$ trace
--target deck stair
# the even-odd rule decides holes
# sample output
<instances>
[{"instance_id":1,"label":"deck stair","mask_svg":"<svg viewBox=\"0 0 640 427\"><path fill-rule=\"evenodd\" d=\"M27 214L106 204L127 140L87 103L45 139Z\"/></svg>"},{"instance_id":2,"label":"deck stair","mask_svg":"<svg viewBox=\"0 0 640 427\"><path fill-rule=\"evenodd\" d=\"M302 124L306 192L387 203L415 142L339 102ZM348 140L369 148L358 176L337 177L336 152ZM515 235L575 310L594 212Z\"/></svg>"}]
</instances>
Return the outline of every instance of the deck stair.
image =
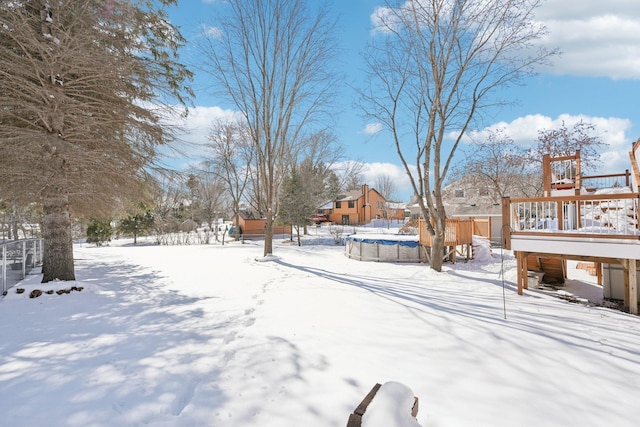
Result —
<instances>
[{"instance_id":1,"label":"deck stair","mask_svg":"<svg viewBox=\"0 0 640 427\"><path fill-rule=\"evenodd\" d=\"M529 256L527 262L528 270L533 272L542 273L541 282L549 284L564 284L566 277L566 260L558 258L549 258L538 256Z\"/></svg>"},{"instance_id":2,"label":"deck stair","mask_svg":"<svg viewBox=\"0 0 640 427\"><path fill-rule=\"evenodd\" d=\"M597 276L597 270L596 263L592 262L578 262L576 266L577 269L581 269L586 271L588 273L593 276Z\"/></svg>"}]
</instances>

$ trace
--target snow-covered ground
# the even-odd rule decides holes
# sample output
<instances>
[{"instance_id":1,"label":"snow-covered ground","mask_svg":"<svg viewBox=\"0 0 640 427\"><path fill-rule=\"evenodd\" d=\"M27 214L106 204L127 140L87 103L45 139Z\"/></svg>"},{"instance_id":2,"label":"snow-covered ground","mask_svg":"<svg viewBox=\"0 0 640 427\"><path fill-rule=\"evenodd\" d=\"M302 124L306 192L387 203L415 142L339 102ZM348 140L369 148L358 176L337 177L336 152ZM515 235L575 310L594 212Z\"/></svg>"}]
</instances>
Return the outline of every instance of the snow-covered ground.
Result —
<instances>
[{"instance_id":1,"label":"snow-covered ground","mask_svg":"<svg viewBox=\"0 0 640 427\"><path fill-rule=\"evenodd\" d=\"M479 254L475 261L446 264L443 273L433 272L427 265L361 262L344 257L344 247L334 245L324 229L312 231L301 248L280 238L270 259L262 259L262 241L201 246L112 245L99 248L88 245L75 246L77 282L40 285L40 276L31 276L19 286L26 291L18 295L13 287L0 302L0 426L213 426L310 427L345 426L349 415L375 383L399 382L419 397L418 423L424 427L501 426L637 426L640 383L640 317L605 308L571 303L533 289L518 297L515 291L515 261L509 253ZM32 290L72 289L69 294L45 294L29 299ZM569 283L572 291L595 286L575 279Z\"/></svg>"}]
</instances>

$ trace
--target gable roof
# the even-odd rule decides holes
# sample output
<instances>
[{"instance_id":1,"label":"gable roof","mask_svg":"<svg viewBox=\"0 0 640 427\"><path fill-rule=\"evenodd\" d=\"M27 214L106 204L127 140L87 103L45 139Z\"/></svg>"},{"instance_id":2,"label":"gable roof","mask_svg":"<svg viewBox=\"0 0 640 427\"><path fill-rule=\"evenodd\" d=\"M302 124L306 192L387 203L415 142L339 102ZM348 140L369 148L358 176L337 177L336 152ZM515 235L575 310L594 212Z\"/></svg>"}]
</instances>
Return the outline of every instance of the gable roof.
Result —
<instances>
[{"instance_id":1,"label":"gable roof","mask_svg":"<svg viewBox=\"0 0 640 427\"><path fill-rule=\"evenodd\" d=\"M336 201L342 201L357 200L362 197L363 197L362 189L352 189L354 190L350 190L343 194L337 196L335 200ZM377 193L380 197L384 199L384 197L374 188L368 188L369 193L373 192Z\"/></svg>"},{"instance_id":2,"label":"gable roof","mask_svg":"<svg viewBox=\"0 0 640 427\"><path fill-rule=\"evenodd\" d=\"M343 201L356 200L362 197L362 193L360 189L356 190L350 190L344 194L338 195L335 200L338 201Z\"/></svg>"},{"instance_id":3,"label":"gable roof","mask_svg":"<svg viewBox=\"0 0 640 427\"><path fill-rule=\"evenodd\" d=\"M241 210L238 212L241 218L245 220L255 220L264 219L264 216L263 216L258 212L254 210Z\"/></svg>"}]
</instances>

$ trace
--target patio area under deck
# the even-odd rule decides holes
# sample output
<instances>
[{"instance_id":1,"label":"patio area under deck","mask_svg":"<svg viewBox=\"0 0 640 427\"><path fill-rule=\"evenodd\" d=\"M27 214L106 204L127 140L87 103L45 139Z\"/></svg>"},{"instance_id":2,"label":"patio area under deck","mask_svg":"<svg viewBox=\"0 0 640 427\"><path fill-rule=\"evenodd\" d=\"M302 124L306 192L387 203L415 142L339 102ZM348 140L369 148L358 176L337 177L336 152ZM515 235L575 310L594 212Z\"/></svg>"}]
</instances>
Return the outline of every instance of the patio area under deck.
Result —
<instances>
[{"instance_id":1,"label":"patio area under deck","mask_svg":"<svg viewBox=\"0 0 640 427\"><path fill-rule=\"evenodd\" d=\"M529 257L551 258L623 265L624 274L624 306L633 314L638 314L638 299L637 270L640 258L640 239L638 207L639 193L625 193L590 195L561 196L521 199L503 198L503 247L512 250L517 260L517 279L518 293L522 294L528 286Z\"/></svg>"},{"instance_id":2,"label":"patio area under deck","mask_svg":"<svg viewBox=\"0 0 640 427\"><path fill-rule=\"evenodd\" d=\"M564 260L573 260L599 263L620 264L624 270L624 305L631 314L639 314L638 303L637 271L640 266L640 236L616 236L615 238L596 235L557 232L553 233L543 231L535 232L511 234L509 245L517 259L517 280L518 294L522 295L524 289L528 289L528 257L558 258Z\"/></svg>"},{"instance_id":3,"label":"patio area under deck","mask_svg":"<svg viewBox=\"0 0 640 427\"><path fill-rule=\"evenodd\" d=\"M543 157L543 197L517 198L504 197L502 201L502 243L504 248L512 250L517 260L517 281L519 295L528 287L528 258L549 258L615 264L621 264L623 268L624 304L631 314L638 314L638 289L637 278L640 259L640 138L633 144L630 153L631 169L621 174L586 176L581 172L580 151L574 155L551 158L548 154Z\"/></svg>"}]
</instances>

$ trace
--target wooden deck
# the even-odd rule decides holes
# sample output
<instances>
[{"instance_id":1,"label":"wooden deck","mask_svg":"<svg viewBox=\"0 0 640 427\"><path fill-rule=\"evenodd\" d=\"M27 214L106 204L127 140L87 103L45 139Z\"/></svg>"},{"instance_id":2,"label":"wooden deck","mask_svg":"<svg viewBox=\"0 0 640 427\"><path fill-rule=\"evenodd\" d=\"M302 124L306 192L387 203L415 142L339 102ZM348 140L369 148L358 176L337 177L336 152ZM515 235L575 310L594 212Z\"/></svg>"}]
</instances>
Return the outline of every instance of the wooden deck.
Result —
<instances>
[{"instance_id":1,"label":"wooden deck","mask_svg":"<svg viewBox=\"0 0 640 427\"><path fill-rule=\"evenodd\" d=\"M482 226L484 224L476 225L474 219L469 219L447 218L445 232L445 244L446 252L443 256L450 259L455 263L458 254L465 256L469 260L473 254L471 253L474 230ZM432 237L428 230L426 222L420 218L419 223L419 242L422 247L429 248L432 246Z\"/></svg>"},{"instance_id":2,"label":"wooden deck","mask_svg":"<svg viewBox=\"0 0 640 427\"><path fill-rule=\"evenodd\" d=\"M639 214L640 196L637 189L640 182L640 138L633 146L630 153L631 171L619 174L585 177L580 174L580 155L544 159L544 197L511 199L507 197L503 199L503 247L513 250L517 260L518 281L518 293L522 294L528 283L528 271L535 268L544 269L544 260L555 260L556 264L572 260L600 263L621 264L624 270L624 303L631 313L638 314L637 270L640 264L640 218ZM586 180L593 179L615 179L615 185L607 190L594 191L591 187L585 188ZM564 275L556 270L554 276Z\"/></svg>"}]
</instances>

